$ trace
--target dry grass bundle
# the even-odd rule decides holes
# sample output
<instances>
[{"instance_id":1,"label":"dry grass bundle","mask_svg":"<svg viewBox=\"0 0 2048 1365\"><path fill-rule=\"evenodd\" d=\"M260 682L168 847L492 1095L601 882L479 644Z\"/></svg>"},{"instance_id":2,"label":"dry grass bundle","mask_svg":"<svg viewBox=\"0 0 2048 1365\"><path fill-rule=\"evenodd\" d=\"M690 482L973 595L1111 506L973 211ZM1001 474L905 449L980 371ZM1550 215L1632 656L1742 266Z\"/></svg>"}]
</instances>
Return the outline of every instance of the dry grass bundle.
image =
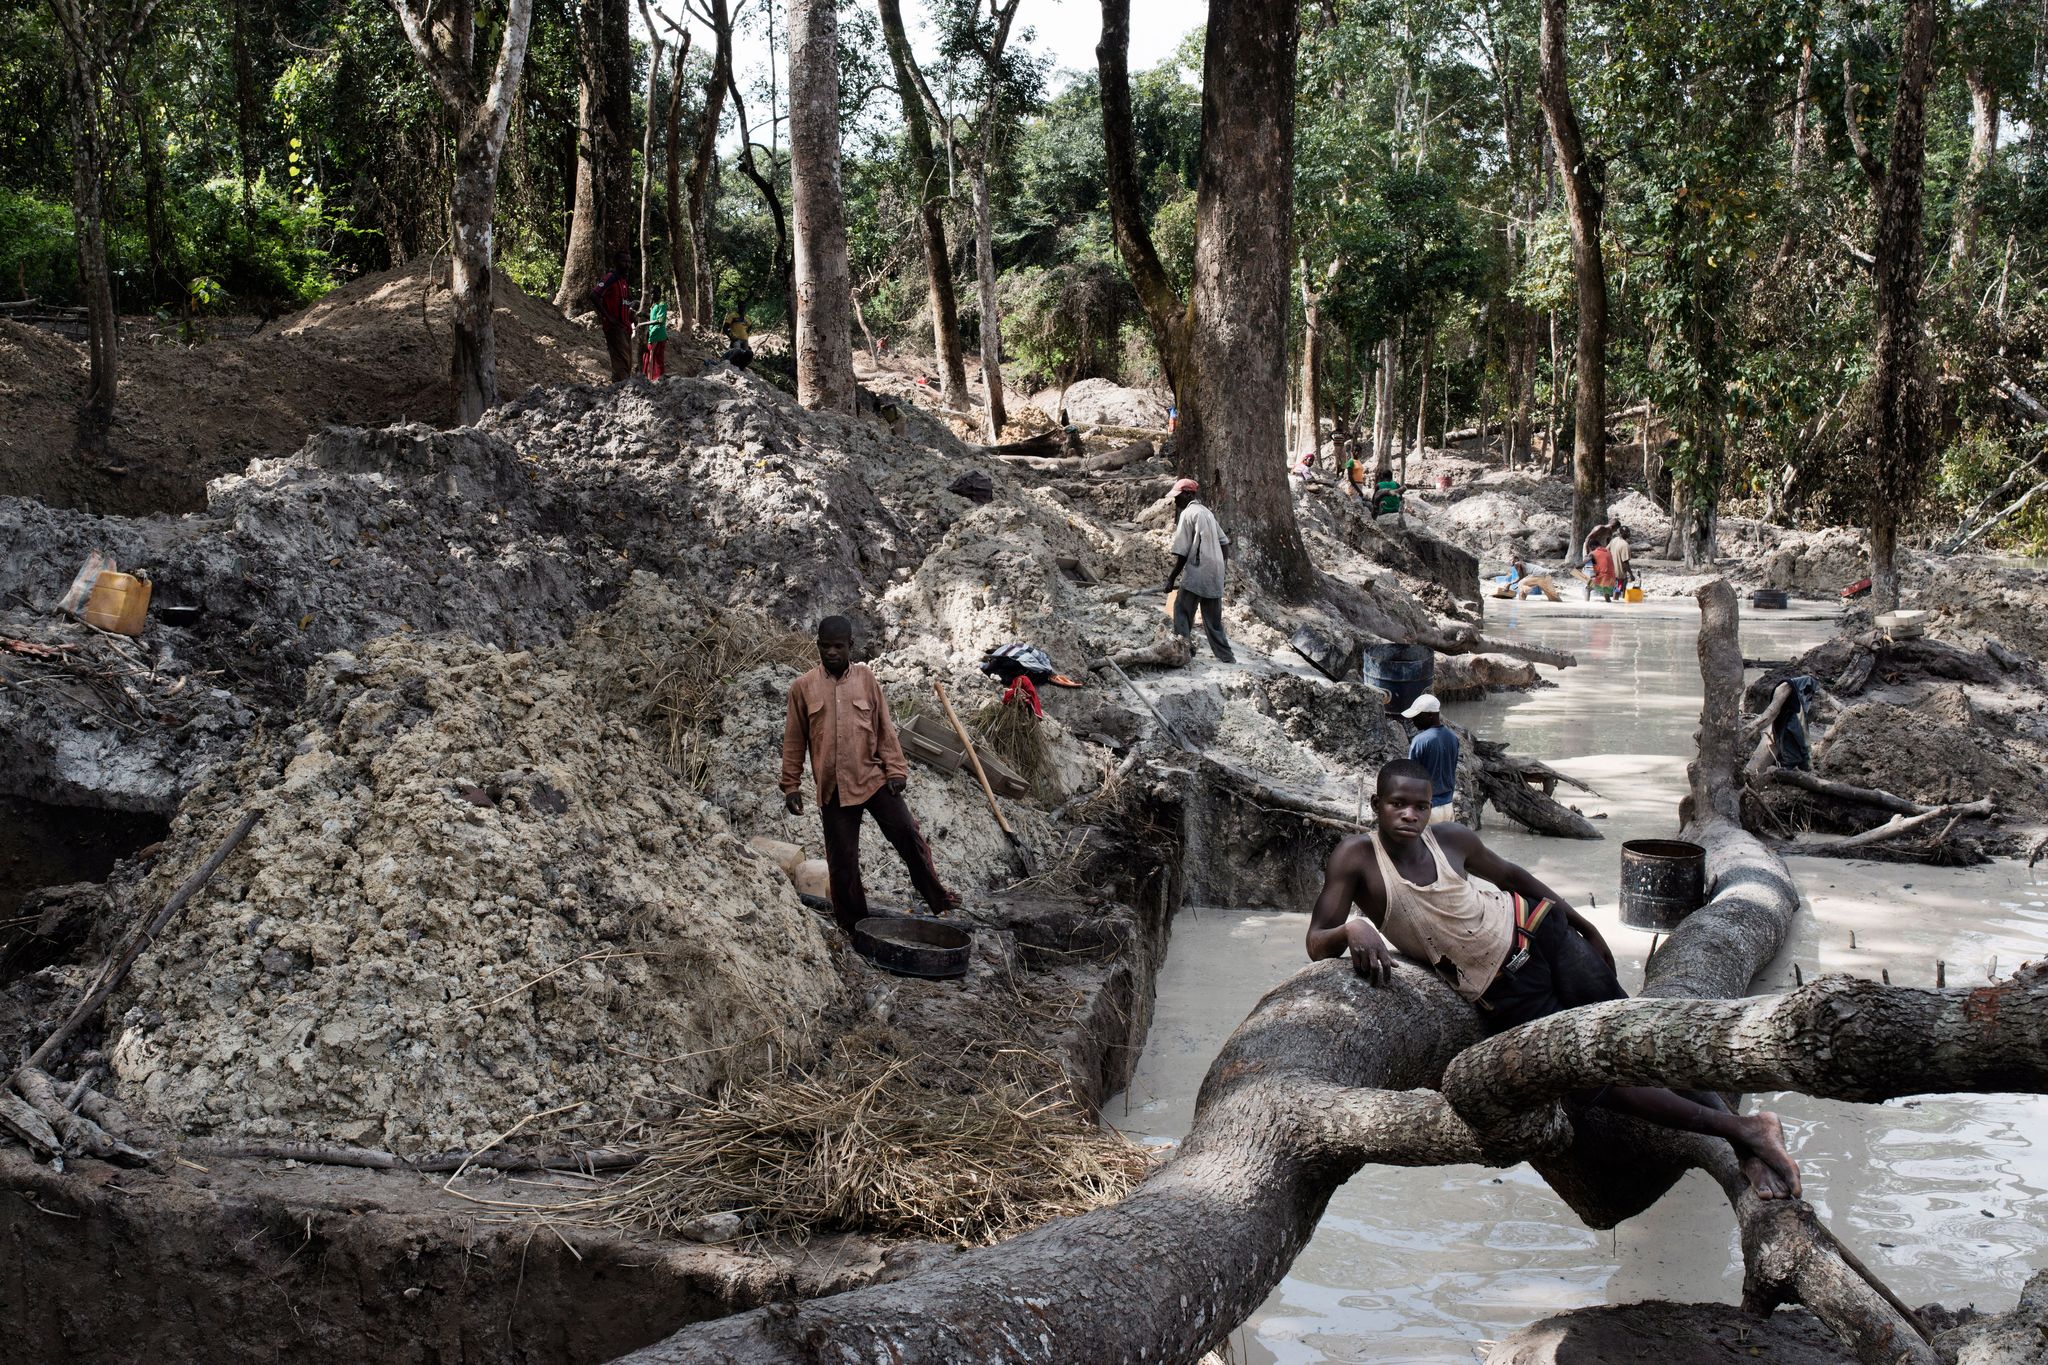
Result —
<instances>
[{"instance_id":1,"label":"dry grass bundle","mask_svg":"<svg viewBox=\"0 0 2048 1365\"><path fill-rule=\"evenodd\" d=\"M742 673L770 663L801 671L817 662L814 642L764 617L743 612L728 612L691 619L675 632L641 631L612 641L623 653L613 678L614 687L638 707L640 719L659 734L665 762L697 791L710 784L712 751L726 705L724 689ZM650 648L650 638L659 642L659 648Z\"/></svg>"},{"instance_id":2,"label":"dry grass bundle","mask_svg":"<svg viewBox=\"0 0 2048 1365\"><path fill-rule=\"evenodd\" d=\"M999 699L984 704L969 717L967 723L977 747L994 755L1012 768L1037 791L1051 768L1051 754L1037 718L1026 701L1020 696L1007 704Z\"/></svg>"},{"instance_id":3,"label":"dry grass bundle","mask_svg":"<svg viewBox=\"0 0 2048 1365\"><path fill-rule=\"evenodd\" d=\"M738 1212L758 1235L843 1230L986 1245L1047 1220L1114 1202L1138 1182L1149 1166L1146 1151L1093 1121L1068 1098L1064 1078L1043 1089L1033 1085L1058 1069L1022 1049L998 1055L988 1073L971 1075L929 1056L900 1055L858 1038L845 1040L814 1074L772 1077L738 1087L674 1120L654 1141L648 1161L610 1187L603 1199L610 1222L670 1233L711 1213Z\"/></svg>"}]
</instances>

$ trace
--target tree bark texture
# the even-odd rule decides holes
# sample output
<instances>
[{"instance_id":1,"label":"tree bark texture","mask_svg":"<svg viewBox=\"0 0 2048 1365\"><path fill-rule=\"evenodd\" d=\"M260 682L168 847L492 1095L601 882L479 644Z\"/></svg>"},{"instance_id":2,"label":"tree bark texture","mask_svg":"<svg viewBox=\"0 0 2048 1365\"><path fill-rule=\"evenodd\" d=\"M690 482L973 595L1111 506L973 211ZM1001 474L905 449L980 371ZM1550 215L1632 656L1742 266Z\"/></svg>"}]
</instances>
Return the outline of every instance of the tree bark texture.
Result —
<instances>
[{"instance_id":1,"label":"tree bark texture","mask_svg":"<svg viewBox=\"0 0 2048 1365\"><path fill-rule=\"evenodd\" d=\"M649 35L650 55L646 85L638 212L638 235L639 279L652 295L650 228L651 195L655 143L658 124L657 107L658 81L665 49L655 17L645 0L640 0L641 13ZM665 177L665 187L672 206L676 176L672 155L675 141L672 135L667 142L670 158ZM687 57L691 35L683 30L675 62L678 73ZM675 240L673 229L675 217L671 209L669 214L671 253L673 257ZM669 110L672 119L677 102L672 88Z\"/></svg>"},{"instance_id":2,"label":"tree bark texture","mask_svg":"<svg viewBox=\"0 0 2048 1365\"><path fill-rule=\"evenodd\" d=\"M854 403L851 334L851 285L841 180L837 16L834 0L792 0L789 10L789 70L796 319L795 351L799 402L809 408L853 415Z\"/></svg>"},{"instance_id":3,"label":"tree bark texture","mask_svg":"<svg viewBox=\"0 0 2048 1365\"><path fill-rule=\"evenodd\" d=\"M708 225L706 216L710 178L716 163L717 137L727 91L732 81L732 31L728 0L707 0L706 9L715 35L712 70L706 86L704 110L697 131L695 154L688 182L688 214L694 272L690 280L678 280L679 298L685 300L699 327L710 328L718 325L710 282Z\"/></svg>"},{"instance_id":4,"label":"tree bark texture","mask_svg":"<svg viewBox=\"0 0 2048 1365\"><path fill-rule=\"evenodd\" d=\"M1204 60L1203 119L1187 385L1196 399L1181 411L1182 465L1193 473L1233 534L1239 562L1270 589L1299 600L1313 593L1317 581L1297 525L1286 474L1284 422L1292 210L1293 106L1298 0L1237 0L1211 8Z\"/></svg>"},{"instance_id":5,"label":"tree bark texture","mask_svg":"<svg viewBox=\"0 0 2048 1365\"><path fill-rule=\"evenodd\" d=\"M455 180L451 202L453 245L451 279L455 331L451 371L456 425L472 425L497 399L492 311L493 223L499 163L526 54L533 0L510 0L490 85L479 90L472 71L476 31L473 13L465 8L448 24L431 7L413 8L417 0L393 0L401 25L456 130Z\"/></svg>"},{"instance_id":6,"label":"tree bark texture","mask_svg":"<svg viewBox=\"0 0 2048 1365\"><path fill-rule=\"evenodd\" d=\"M1343 960L1313 964L1267 995L1224 1046L1201 1087L1192 1131L1172 1158L1121 1204L1066 1219L892 1283L697 1325L625 1359L635 1365L705 1362L1193 1361L1229 1334L1285 1274L1336 1188L1363 1165L1506 1164L1529 1157L1581 1215L1604 1227L1651 1204L1687 1165L1703 1165L1729 1190L1744 1237L1748 1305L1762 1313L1791 1296L1806 1302L1869 1362L1932 1361L1901 1314L1798 1204L1756 1201L1725 1144L1654 1130L1596 1108L1570 1120L1558 1098L1599 1084L1688 1082L1708 1089L1797 1088L1866 1101L1929 1089L2048 1089L2048 969L1977 991L1920 991L1830 977L1785 997L1733 999L1782 943L1799 896L1777 859L1720 813L1741 743L1733 721L1741 674L1733 592L1721 581L1703 591L1702 663L1715 704L1703 712L1703 757L1693 833L1706 841L1714 893L1650 961L1645 997L1554 1016L1481 1043L1473 1011L1427 971L1404 961L1388 987L1370 987Z\"/></svg>"},{"instance_id":7,"label":"tree bark texture","mask_svg":"<svg viewBox=\"0 0 2048 1365\"><path fill-rule=\"evenodd\" d=\"M1319 383L1325 346L1321 306L1324 290L1311 289L1308 264L1305 259L1300 262L1300 288L1304 319L1295 456L1297 462L1305 456L1312 462L1318 458L1321 444L1320 426L1321 418ZM1334 280L1337 264L1332 262L1325 287Z\"/></svg>"},{"instance_id":8,"label":"tree bark texture","mask_svg":"<svg viewBox=\"0 0 2048 1365\"><path fill-rule=\"evenodd\" d=\"M1000 319L992 226L992 217L985 146L993 131L984 127L976 157L969 169L973 197L980 315L980 349L986 401L985 414L989 442L998 443L1007 420L1004 397L1004 382L1000 368L1001 352Z\"/></svg>"},{"instance_id":9,"label":"tree bark texture","mask_svg":"<svg viewBox=\"0 0 2048 1365\"><path fill-rule=\"evenodd\" d=\"M918 215L928 286L928 305L932 319L934 353L941 376L941 398L944 406L963 412L969 405L964 357L950 250L946 237L943 214L942 171L935 151L930 123L913 75L914 61L902 17L900 0L877 0L884 34L905 122L905 137L919 210Z\"/></svg>"},{"instance_id":10,"label":"tree bark texture","mask_svg":"<svg viewBox=\"0 0 2048 1365\"><path fill-rule=\"evenodd\" d=\"M697 321L699 314L696 283L698 264L695 235L683 195L681 110L682 80L690 44L680 44L671 60L670 86L663 116L664 168L664 234L669 246L669 270L672 302L670 315L685 329Z\"/></svg>"},{"instance_id":11,"label":"tree bark texture","mask_svg":"<svg viewBox=\"0 0 2048 1365\"><path fill-rule=\"evenodd\" d=\"M619 253L630 251L632 230L629 137L631 118L631 43L627 0L581 0L578 9L578 45L579 102L576 188L561 283L554 303L574 317L594 311L592 292Z\"/></svg>"},{"instance_id":12,"label":"tree bark texture","mask_svg":"<svg viewBox=\"0 0 2048 1365\"><path fill-rule=\"evenodd\" d=\"M1205 45L1201 155L1198 169L1194 285L1184 306L1167 280L1144 222L1136 175L1128 75L1129 0L1102 0L1103 31L1098 50L1113 229L1175 390L1179 409L1178 466L1196 479L1234 541L1235 562L1281 597L1305 600L1321 586L1297 526L1286 471L1287 338L1292 212L1293 97L1299 0L1228 0L1210 11Z\"/></svg>"},{"instance_id":13,"label":"tree bark texture","mask_svg":"<svg viewBox=\"0 0 2048 1365\"><path fill-rule=\"evenodd\" d=\"M1951 270L1968 272L1974 264L1977 234L1982 215L1982 185L1997 147L2001 117L1999 89L1980 65L1971 67L1964 74L1972 98L1971 145L1963 183L1959 190L1955 227L1950 250Z\"/></svg>"},{"instance_id":14,"label":"tree bark texture","mask_svg":"<svg viewBox=\"0 0 2048 1365\"><path fill-rule=\"evenodd\" d=\"M1845 80L1847 127L1878 202L1879 218L1875 241L1876 347L1870 390L1865 476L1872 560L1872 610L1893 611L1899 603L1895 554L1900 523L1917 499L1933 446L1917 304L1924 253L1922 234L1926 93L1931 84L1936 30L1933 0L1907 0L1902 22L1899 72L1887 160L1881 164L1863 143L1855 114L1853 77Z\"/></svg>"},{"instance_id":15,"label":"tree bark texture","mask_svg":"<svg viewBox=\"0 0 2048 1365\"><path fill-rule=\"evenodd\" d=\"M1555 151L1570 225L1577 310L1576 399L1574 414L1574 495L1570 553L1575 559L1591 528L1607 520L1605 453L1607 293L1600 235L1603 193L1587 152L1567 82L1567 17L1565 0L1541 0L1539 34L1539 95Z\"/></svg>"}]
</instances>

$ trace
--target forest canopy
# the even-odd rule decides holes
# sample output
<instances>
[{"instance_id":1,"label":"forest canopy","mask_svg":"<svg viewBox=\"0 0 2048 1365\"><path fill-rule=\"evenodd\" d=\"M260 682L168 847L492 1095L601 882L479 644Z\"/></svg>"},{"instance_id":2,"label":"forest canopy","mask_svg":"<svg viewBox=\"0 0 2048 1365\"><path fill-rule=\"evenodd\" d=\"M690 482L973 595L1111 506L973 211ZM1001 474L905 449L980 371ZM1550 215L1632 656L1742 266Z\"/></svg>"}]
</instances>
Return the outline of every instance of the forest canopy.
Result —
<instances>
[{"instance_id":1,"label":"forest canopy","mask_svg":"<svg viewBox=\"0 0 2048 1365\"><path fill-rule=\"evenodd\" d=\"M1584 139L1583 186L1595 194L1605 298L1605 445L1641 436L1641 479L1680 511L1688 558L1711 547L1715 512L1737 506L1767 517L1864 522L1879 328L1877 181L1893 132L1912 0L1553 1L1569 60L1566 93ZM99 56L97 165L108 272L119 313L184 318L291 311L358 274L448 254L458 132L387 0L0 0L0 294L64 305L80 302L78 120L67 116L66 12L127 36ZM1461 426L1499 430L1513 456L1563 467L1575 442L1580 311L1567 183L1543 111L1539 0L1325 0L1300 6L1294 116L1291 371L1296 428L1373 422L1379 445L1433 443ZM838 8L841 178L859 342L921 353L934 347L933 241L945 250L958 347L974 355L991 310L1010 382L1037 390L1095 376L1143 386L1169 382L1110 220L1101 76L1053 66L1032 26L1076 21L1044 4L848 0ZM581 230L694 297L689 319L709 327L735 309L769 330L791 325L789 18L782 0L627 6L620 0L533 0L524 69L509 116L492 216L496 264L524 289L579 311L588 285L569 265ZM2043 6L2036 0L1937 5L1927 88L1913 380L1925 394L1930 460L1906 473L1922 524L1951 523L2039 480L2048 378L2048 151ZM1131 74L1131 125L1141 208L1168 279L1185 292L1195 264L1204 33L1194 29L1163 63ZM2009 548L2048 545L2048 498L1987 532ZM503 4L483 5L472 59L481 80L504 24ZM974 167L983 167L987 225L977 224ZM891 24L909 31L897 64ZM973 288L986 254L992 289Z\"/></svg>"}]
</instances>

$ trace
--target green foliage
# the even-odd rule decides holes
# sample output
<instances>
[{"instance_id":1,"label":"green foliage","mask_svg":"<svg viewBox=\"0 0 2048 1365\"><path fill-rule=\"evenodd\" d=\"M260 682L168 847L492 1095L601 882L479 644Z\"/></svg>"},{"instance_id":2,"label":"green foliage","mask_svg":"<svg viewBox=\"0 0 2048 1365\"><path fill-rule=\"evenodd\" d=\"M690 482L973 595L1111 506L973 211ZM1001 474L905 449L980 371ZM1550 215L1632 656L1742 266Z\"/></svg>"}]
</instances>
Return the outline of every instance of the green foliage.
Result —
<instances>
[{"instance_id":1,"label":"green foliage","mask_svg":"<svg viewBox=\"0 0 2048 1365\"><path fill-rule=\"evenodd\" d=\"M1087 377L1116 377L1127 353L1122 330L1138 311L1135 295L1120 273L1103 262L1082 262L1049 268L1028 268L1005 275L1001 300L1003 344L1032 380L1042 386L1053 386Z\"/></svg>"},{"instance_id":2,"label":"green foliage","mask_svg":"<svg viewBox=\"0 0 2048 1365\"><path fill-rule=\"evenodd\" d=\"M75 287L76 266L72 215L68 206L44 201L31 192L0 187L0 287L43 298L68 296Z\"/></svg>"}]
</instances>

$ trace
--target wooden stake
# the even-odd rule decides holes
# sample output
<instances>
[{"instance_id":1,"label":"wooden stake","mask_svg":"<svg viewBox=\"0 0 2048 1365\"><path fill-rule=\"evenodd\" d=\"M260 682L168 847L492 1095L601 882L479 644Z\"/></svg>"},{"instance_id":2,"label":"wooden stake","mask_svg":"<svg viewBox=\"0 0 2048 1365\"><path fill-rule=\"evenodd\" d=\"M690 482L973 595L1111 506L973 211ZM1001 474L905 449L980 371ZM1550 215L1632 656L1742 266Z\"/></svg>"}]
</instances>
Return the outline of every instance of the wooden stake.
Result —
<instances>
[{"instance_id":1,"label":"wooden stake","mask_svg":"<svg viewBox=\"0 0 2048 1365\"><path fill-rule=\"evenodd\" d=\"M128 946L102 979L64 1022L0 1087L10 1087L23 1072L39 1068L88 1017L98 1010L125 979L139 957L173 921L257 823L262 813L260 808L247 811L201 867L178 888L144 930Z\"/></svg>"},{"instance_id":2,"label":"wooden stake","mask_svg":"<svg viewBox=\"0 0 2048 1365\"><path fill-rule=\"evenodd\" d=\"M1849 932L1849 946L1851 950L1855 950L1857 946L1855 932L1852 928Z\"/></svg>"},{"instance_id":3,"label":"wooden stake","mask_svg":"<svg viewBox=\"0 0 2048 1365\"><path fill-rule=\"evenodd\" d=\"M1803 986L1803 974L1799 964L1795 962L1794 964L1795 986Z\"/></svg>"},{"instance_id":4,"label":"wooden stake","mask_svg":"<svg viewBox=\"0 0 2048 1365\"><path fill-rule=\"evenodd\" d=\"M1945 961L1937 959L1936 970L1936 984L1937 988L1945 988Z\"/></svg>"}]
</instances>

